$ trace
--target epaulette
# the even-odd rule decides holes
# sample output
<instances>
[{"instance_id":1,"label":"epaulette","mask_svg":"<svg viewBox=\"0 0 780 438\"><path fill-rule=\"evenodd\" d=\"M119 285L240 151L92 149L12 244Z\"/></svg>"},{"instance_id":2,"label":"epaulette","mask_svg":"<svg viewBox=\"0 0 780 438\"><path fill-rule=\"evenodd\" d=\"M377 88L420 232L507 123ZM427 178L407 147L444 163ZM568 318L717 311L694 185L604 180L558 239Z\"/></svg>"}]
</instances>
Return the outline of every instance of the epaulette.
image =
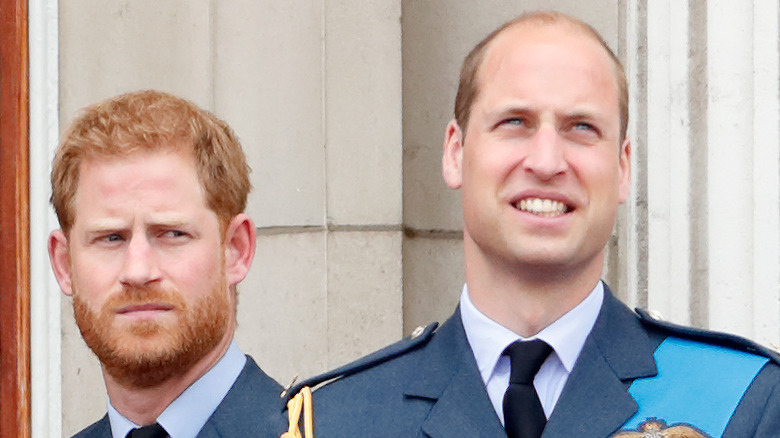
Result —
<instances>
[{"instance_id":1,"label":"epaulette","mask_svg":"<svg viewBox=\"0 0 780 438\"><path fill-rule=\"evenodd\" d=\"M741 351L765 357L776 364L780 366L780 356L778 352L745 338L736 335L679 325L664 321L656 314L636 307L635 311L639 315L641 323L655 328L670 335L699 342L716 345L734 350Z\"/></svg>"},{"instance_id":2,"label":"epaulette","mask_svg":"<svg viewBox=\"0 0 780 438\"><path fill-rule=\"evenodd\" d=\"M284 391L281 396L286 402L296 394L304 387L314 388L368 369L396 358L416 349L426 344L432 337L439 323L434 322L425 327L420 326L415 329L410 336L406 337L401 340L346 365L305 380L291 386Z\"/></svg>"}]
</instances>

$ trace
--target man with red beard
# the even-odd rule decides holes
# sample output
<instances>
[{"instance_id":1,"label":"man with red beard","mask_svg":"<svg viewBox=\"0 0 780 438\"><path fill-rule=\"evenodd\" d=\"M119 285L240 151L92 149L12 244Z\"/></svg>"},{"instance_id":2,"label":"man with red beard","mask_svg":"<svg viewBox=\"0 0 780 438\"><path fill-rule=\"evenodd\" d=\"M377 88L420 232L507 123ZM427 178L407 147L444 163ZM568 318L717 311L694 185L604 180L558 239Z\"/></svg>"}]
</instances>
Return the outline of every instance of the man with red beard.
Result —
<instances>
[{"instance_id":1,"label":"man with red beard","mask_svg":"<svg viewBox=\"0 0 780 438\"><path fill-rule=\"evenodd\" d=\"M281 414L280 385L262 372L251 357L242 354L235 342L237 284L245 278L255 253L255 225L244 212L250 187L248 164L236 136L224 122L187 101L154 90L126 94L86 107L68 129L57 151L52 170L52 199L62 229L51 232L48 247L53 269L63 293L72 297L75 318L84 340L100 360L108 396L108 414L75 436L82 437L278 437L285 428Z\"/></svg>"}]
</instances>

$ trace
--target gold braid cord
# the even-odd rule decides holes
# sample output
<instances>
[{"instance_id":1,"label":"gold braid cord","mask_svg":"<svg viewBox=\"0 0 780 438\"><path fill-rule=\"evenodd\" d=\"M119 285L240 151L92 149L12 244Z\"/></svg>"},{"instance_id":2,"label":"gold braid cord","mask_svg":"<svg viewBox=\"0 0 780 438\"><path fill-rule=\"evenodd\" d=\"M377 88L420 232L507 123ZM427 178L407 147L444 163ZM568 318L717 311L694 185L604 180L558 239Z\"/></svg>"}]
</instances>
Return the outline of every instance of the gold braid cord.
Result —
<instances>
[{"instance_id":1,"label":"gold braid cord","mask_svg":"<svg viewBox=\"0 0 780 438\"><path fill-rule=\"evenodd\" d=\"M314 438L313 427L313 418L312 393L310 388L306 385L287 403L289 424L288 431L282 434L280 438ZM302 410L303 410L304 427L305 435L301 435L299 427L299 422Z\"/></svg>"}]
</instances>

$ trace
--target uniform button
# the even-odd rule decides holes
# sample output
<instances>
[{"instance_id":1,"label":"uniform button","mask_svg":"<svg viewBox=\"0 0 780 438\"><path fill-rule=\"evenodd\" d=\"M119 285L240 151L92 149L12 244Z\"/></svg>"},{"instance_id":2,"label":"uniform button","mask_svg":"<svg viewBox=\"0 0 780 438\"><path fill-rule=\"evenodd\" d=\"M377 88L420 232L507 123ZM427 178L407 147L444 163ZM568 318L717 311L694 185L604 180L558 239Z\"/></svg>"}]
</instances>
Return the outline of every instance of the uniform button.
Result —
<instances>
[{"instance_id":1,"label":"uniform button","mask_svg":"<svg viewBox=\"0 0 780 438\"><path fill-rule=\"evenodd\" d=\"M420 336L424 331L424 327L422 326L418 326L418 327L414 329L414 330L411 334L411 339L414 339Z\"/></svg>"}]
</instances>

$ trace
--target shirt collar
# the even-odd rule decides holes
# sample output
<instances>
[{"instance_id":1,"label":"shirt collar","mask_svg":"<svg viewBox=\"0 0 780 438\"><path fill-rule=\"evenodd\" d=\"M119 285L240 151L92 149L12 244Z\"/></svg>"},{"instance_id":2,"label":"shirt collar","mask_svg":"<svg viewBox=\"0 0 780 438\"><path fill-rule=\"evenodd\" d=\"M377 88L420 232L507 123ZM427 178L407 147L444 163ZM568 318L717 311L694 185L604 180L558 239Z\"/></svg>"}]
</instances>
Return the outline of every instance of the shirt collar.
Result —
<instances>
[{"instance_id":1,"label":"shirt collar","mask_svg":"<svg viewBox=\"0 0 780 438\"><path fill-rule=\"evenodd\" d=\"M171 438L194 438L202 428L214 412L228 392L243 369L246 362L246 357L240 350L234 339L222 358L205 374L191 385L164 410L156 420L166 430ZM108 404L108 414L113 437L118 438L124 438L131 429L138 427L115 409L109 399Z\"/></svg>"},{"instance_id":2,"label":"shirt collar","mask_svg":"<svg viewBox=\"0 0 780 438\"><path fill-rule=\"evenodd\" d=\"M465 332L475 357L483 381L487 381L493 372L503 352L508 345L517 340L541 339L550 345L566 371L570 373L597 318L603 301L603 284L599 281L596 286L582 302L536 335L526 339L494 321L477 309L470 299L467 285L464 286L460 301L460 311Z\"/></svg>"}]
</instances>

